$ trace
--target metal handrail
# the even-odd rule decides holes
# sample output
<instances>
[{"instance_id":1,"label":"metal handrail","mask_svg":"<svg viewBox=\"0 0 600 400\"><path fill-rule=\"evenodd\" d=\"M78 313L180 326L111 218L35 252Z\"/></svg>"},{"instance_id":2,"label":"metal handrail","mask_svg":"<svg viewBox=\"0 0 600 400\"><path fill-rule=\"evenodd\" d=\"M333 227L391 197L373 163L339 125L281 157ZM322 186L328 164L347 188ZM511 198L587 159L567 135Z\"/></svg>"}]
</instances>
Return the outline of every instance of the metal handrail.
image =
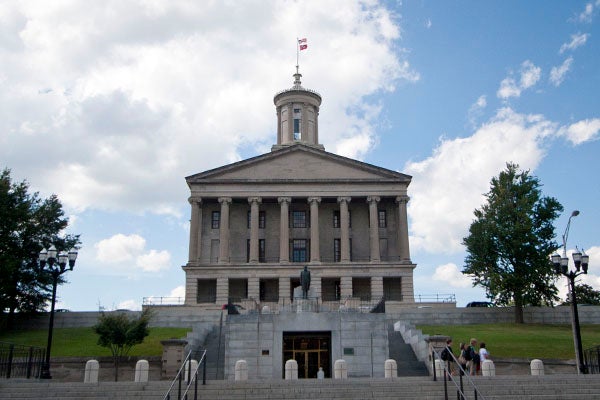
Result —
<instances>
[{"instance_id":1,"label":"metal handrail","mask_svg":"<svg viewBox=\"0 0 600 400\"><path fill-rule=\"evenodd\" d=\"M463 376L465 376L468 384L473 390L473 400L485 400L485 397L481 393L471 378L467 371L464 370L453 353L448 348L448 354L450 354L454 363L458 366L459 374L459 382L457 382L455 376L452 375L449 366L449 362L443 361L444 369L444 382L445 400L449 400L448 393L447 382L449 377L452 382L455 386L457 391L457 399L462 400L468 400L467 394L464 388L463 381ZM435 360L441 360L441 355L434 349L432 349L432 357L434 380L437 380L436 374L437 368L436 370Z\"/></svg>"},{"instance_id":2,"label":"metal handrail","mask_svg":"<svg viewBox=\"0 0 600 400\"><path fill-rule=\"evenodd\" d=\"M171 400L171 393L174 388L176 383L178 383L178 391L177 398L178 400L187 399L186 395L192 383L191 378L191 359L193 351L190 350L181 365L167 392L163 398L163 400ZM203 366L203 385L207 384L206 383L206 350L204 350L200 361L194 373L195 389L194 399L198 398L197 397L197 374L201 364ZM186 364L188 365L188 380L187 378L188 385L186 388L185 392L182 397L182 382L184 377Z\"/></svg>"}]
</instances>

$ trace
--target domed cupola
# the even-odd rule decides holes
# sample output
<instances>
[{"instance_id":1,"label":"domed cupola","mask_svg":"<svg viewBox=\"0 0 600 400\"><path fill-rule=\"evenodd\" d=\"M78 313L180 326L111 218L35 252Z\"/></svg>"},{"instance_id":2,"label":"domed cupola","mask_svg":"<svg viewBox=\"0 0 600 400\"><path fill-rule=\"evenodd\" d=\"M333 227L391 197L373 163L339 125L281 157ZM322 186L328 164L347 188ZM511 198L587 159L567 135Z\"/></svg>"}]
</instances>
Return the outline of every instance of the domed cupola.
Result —
<instances>
[{"instance_id":1,"label":"domed cupola","mask_svg":"<svg viewBox=\"0 0 600 400\"><path fill-rule=\"evenodd\" d=\"M277 144L272 147L272 150L280 149L285 146L301 143L319 148L324 150L323 145L319 144L318 135L318 120L319 108L322 100L320 95L315 91L303 88L300 79L302 76L299 72L298 66L296 66L296 72L294 75L294 85L289 89L284 90L278 93L274 97L274 103L276 107L277 119Z\"/></svg>"}]
</instances>

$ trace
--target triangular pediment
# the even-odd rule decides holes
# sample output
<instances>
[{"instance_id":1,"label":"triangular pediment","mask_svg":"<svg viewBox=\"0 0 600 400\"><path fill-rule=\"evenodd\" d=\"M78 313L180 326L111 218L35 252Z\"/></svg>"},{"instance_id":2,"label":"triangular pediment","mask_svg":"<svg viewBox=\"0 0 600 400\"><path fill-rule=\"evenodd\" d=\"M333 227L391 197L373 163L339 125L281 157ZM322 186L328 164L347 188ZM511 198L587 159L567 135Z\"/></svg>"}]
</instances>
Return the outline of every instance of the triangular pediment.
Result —
<instances>
[{"instance_id":1,"label":"triangular pediment","mask_svg":"<svg viewBox=\"0 0 600 400\"><path fill-rule=\"evenodd\" d=\"M316 181L328 180L335 181L385 181L410 182L411 177L397 172L323 151L310 146L297 144L276 151L190 176L186 178L189 184L196 182L218 181L222 182L227 181L235 182L244 181Z\"/></svg>"}]
</instances>

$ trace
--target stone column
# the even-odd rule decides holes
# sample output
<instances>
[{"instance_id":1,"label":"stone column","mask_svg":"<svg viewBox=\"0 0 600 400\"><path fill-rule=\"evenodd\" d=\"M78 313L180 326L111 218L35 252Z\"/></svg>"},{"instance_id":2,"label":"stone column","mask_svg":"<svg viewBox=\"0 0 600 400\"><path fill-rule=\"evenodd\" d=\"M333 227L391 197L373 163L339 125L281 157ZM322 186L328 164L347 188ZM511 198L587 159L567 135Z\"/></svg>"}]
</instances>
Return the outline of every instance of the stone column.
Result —
<instances>
[{"instance_id":1,"label":"stone column","mask_svg":"<svg viewBox=\"0 0 600 400\"><path fill-rule=\"evenodd\" d=\"M277 119L277 143L278 145L282 144L282 139L281 120L281 107L277 107L276 109Z\"/></svg>"},{"instance_id":2,"label":"stone column","mask_svg":"<svg viewBox=\"0 0 600 400\"><path fill-rule=\"evenodd\" d=\"M371 277L371 299L373 300L377 300L383 297L384 293L383 292L383 277L379 276L379 277L372 276L374 277Z\"/></svg>"},{"instance_id":3,"label":"stone column","mask_svg":"<svg viewBox=\"0 0 600 400\"><path fill-rule=\"evenodd\" d=\"M249 197L248 201L250 204L251 209L250 222L250 246L249 263L257 263L259 258L258 244L259 240L259 205L261 202L261 198L257 197Z\"/></svg>"},{"instance_id":4,"label":"stone column","mask_svg":"<svg viewBox=\"0 0 600 400\"><path fill-rule=\"evenodd\" d=\"M229 301L229 282L227 277L217 277L216 294L216 304L219 305L227 304Z\"/></svg>"},{"instance_id":5,"label":"stone column","mask_svg":"<svg viewBox=\"0 0 600 400\"><path fill-rule=\"evenodd\" d=\"M229 240L230 236L229 227L229 206L232 201L232 199L228 197L222 197L217 199L221 205L220 220L220 238L219 259L219 263L229 263Z\"/></svg>"},{"instance_id":6,"label":"stone column","mask_svg":"<svg viewBox=\"0 0 600 400\"><path fill-rule=\"evenodd\" d=\"M380 261L379 237L378 214L378 210L377 205L380 199L379 197L375 196L370 196L366 198L369 205L370 234L370 261Z\"/></svg>"},{"instance_id":7,"label":"stone column","mask_svg":"<svg viewBox=\"0 0 600 400\"><path fill-rule=\"evenodd\" d=\"M340 260L342 262L350 262L350 251L349 228L349 220L348 205L351 200L351 197L338 197L337 201L340 205L340 231L341 235L340 240L340 253L341 251Z\"/></svg>"},{"instance_id":8,"label":"stone column","mask_svg":"<svg viewBox=\"0 0 600 400\"><path fill-rule=\"evenodd\" d=\"M189 261L191 262L200 261L201 240L202 218L202 201L200 198L196 198L190 197L188 200L191 206L190 234L189 251Z\"/></svg>"},{"instance_id":9,"label":"stone column","mask_svg":"<svg viewBox=\"0 0 600 400\"><path fill-rule=\"evenodd\" d=\"M294 120L293 105L292 103L288 103L287 108L288 106L288 130L287 135L288 139L287 143L293 142L294 140Z\"/></svg>"},{"instance_id":10,"label":"stone column","mask_svg":"<svg viewBox=\"0 0 600 400\"><path fill-rule=\"evenodd\" d=\"M318 131L318 123L319 107L315 107L315 144L319 144Z\"/></svg>"},{"instance_id":11,"label":"stone column","mask_svg":"<svg viewBox=\"0 0 600 400\"><path fill-rule=\"evenodd\" d=\"M408 232L407 209L407 204L409 200L409 196L399 196L395 199L398 204L398 210L399 222L398 226L399 254L401 260L406 261L410 261L409 236Z\"/></svg>"},{"instance_id":12,"label":"stone column","mask_svg":"<svg viewBox=\"0 0 600 400\"><path fill-rule=\"evenodd\" d=\"M318 197L309 197L308 201L310 205L310 220L311 226L310 230L311 234L311 240L310 251L311 249L310 260L312 262L320 262L320 254L319 231L319 204L322 198Z\"/></svg>"},{"instance_id":13,"label":"stone column","mask_svg":"<svg viewBox=\"0 0 600 400\"><path fill-rule=\"evenodd\" d=\"M249 278L248 279L248 298L253 299L258 303L258 302L260 302L259 296L260 298L260 291L259 278L257 277L251 277Z\"/></svg>"},{"instance_id":14,"label":"stone column","mask_svg":"<svg viewBox=\"0 0 600 400\"><path fill-rule=\"evenodd\" d=\"M279 246L280 250L280 254L279 259L280 263L289 263L289 205L291 201L291 197L279 197L278 201L280 204L280 242Z\"/></svg>"},{"instance_id":15,"label":"stone column","mask_svg":"<svg viewBox=\"0 0 600 400\"><path fill-rule=\"evenodd\" d=\"M289 304L290 302L291 285L289 277L280 277L279 280L279 304Z\"/></svg>"},{"instance_id":16,"label":"stone column","mask_svg":"<svg viewBox=\"0 0 600 400\"><path fill-rule=\"evenodd\" d=\"M301 139L304 141L309 142L308 131L308 115L306 108L307 108L307 104L305 102L302 106L301 113Z\"/></svg>"},{"instance_id":17,"label":"stone column","mask_svg":"<svg viewBox=\"0 0 600 400\"><path fill-rule=\"evenodd\" d=\"M340 295L341 299L344 299L351 298L353 294L352 280L352 276L342 276L340 279Z\"/></svg>"}]
</instances>

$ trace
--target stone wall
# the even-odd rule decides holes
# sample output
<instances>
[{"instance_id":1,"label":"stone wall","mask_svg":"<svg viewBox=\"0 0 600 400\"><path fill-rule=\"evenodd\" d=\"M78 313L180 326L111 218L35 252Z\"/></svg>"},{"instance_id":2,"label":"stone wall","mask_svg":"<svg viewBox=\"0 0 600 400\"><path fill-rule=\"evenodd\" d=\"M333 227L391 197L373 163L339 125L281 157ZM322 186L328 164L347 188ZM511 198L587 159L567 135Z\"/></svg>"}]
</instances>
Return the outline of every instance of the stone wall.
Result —
<instances>
[{"instance_id":1,"label":"stone wall","mask_svg":"<svg viewBox=\"0 0 600 400\"><path fill-rule=\"evenodd\" d=\"M429 303L427 307L419 308L420 302L410 306L406 305L398 306L386 305L387 315L388 320L401 320L410 322L414 324L443 325L477 324L482 323L509 323L514 322L514 308L510 307L475 308L456 308L448 307L441 303L439 307ZM162 327L176 327L191 328L197 323L212 321L218 323L221 310L210 311L191 306L156 306L151 308L156 312L149 326ZM570 308L566 306L552 307L525 307L524 312L524 323L557 324L571 324L571 318ZM55 314L55 328L80 327L90 327L97 323L100 312L64 312ZM19 329L47 329L48 319L48 314L17 316L15 327ZM579 306L580 324L600 324L600 306ZM138 316L139 312L129 310L128 315Z\"/></svg>"}]
</instances>

